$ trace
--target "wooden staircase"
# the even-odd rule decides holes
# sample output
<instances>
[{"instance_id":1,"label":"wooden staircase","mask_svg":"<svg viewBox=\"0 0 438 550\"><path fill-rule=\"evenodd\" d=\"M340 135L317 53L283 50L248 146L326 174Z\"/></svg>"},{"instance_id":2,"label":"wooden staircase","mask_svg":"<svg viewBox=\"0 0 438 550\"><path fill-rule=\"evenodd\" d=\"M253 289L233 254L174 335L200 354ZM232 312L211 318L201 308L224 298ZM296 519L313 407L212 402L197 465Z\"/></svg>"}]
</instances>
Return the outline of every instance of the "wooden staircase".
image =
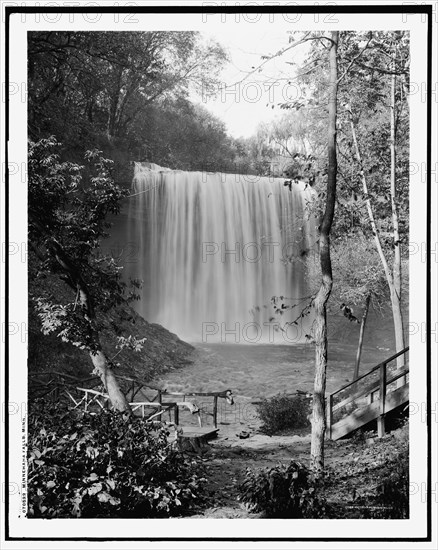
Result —
<instances>
[{"instance_id":1,"label":"wooden staircase","mask_svg":"<svg viewBox=\"0 0 438 550\"><path fill-rule=\"evenodd\" d=\"M409 387L408 376L409 372L408 347L379 364L356 380L340 388L328 396L326 416L327 422L327 438L334 440L338 440L372 421L377 420L378 437L382 437L385 433L385 416L393 410L409 402Z\"/></svg>"}]
</instances>

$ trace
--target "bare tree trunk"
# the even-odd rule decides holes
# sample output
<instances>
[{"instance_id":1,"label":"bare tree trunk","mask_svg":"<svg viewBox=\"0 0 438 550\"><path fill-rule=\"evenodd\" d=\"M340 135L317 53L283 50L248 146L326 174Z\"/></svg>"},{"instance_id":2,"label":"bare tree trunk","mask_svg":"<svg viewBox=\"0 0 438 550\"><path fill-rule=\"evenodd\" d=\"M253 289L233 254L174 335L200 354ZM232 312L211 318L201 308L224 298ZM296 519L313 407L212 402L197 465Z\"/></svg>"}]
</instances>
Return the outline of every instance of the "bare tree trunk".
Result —
<instances>
[{"instance_id":1,"label":"bare tree trunk","mask_svg":"<svg viewBox=\"0 0 438 550\"><path fill-rule=\"evenodd\" d=\"M366 205L376 247L383 266L390 293L393 316L395 338L396 344L396 351L401 351L404 347L404 343L403 322L401 310L401 279L400 272L401 268L400 249L398 226L398 219L395 200L395 145L391 155L391 199L393 220L394 242L395 246L393 270L391 274L390 268L381 244L379 232L375 221L374 214L369 196L367 181L364 172L362 160L355 129L353 121L351 116L350 123L356 154L360 169L360 174L362 181L363 191L366 198ZM403 364L403 356L397 363L400 368ZM394 226L394 219L396 223Z\"/></svg>"},{"instance_id":2,"label":"bare tree trunk","mask_svg":"<svg viewBox=\"0 0 438 550\"><path fill-rule=\"evenodd\" d=\"M330 295L332 286L332 274L327 274L322 276L322 284L314 301L315 313L314 331L315 347L315 373L313 399L312 422L311 453L311 468L317 476L322 473L324 466L324 440L326 424L325 419L325 401L326 379L327 360L328 352L327 335L326 304ZM329 239L324 239L326 243L322 243L320 238L320 252L321 264L324 255L326 266L327 253L329 259Z\"/></svg>"},{"instance_id":3,"label":"bare tree trunk","mask_svg":"<svg viewBox=\"0 0 438 550\"><path fill-rule=\"evenodd\" d=\"M327 357L328 344L327 337L326 304L329 298L333 284L330 251L330 231L333 220L335 208L337 173L336 136L337 102L337 51L339 35L338 31L331 31L331 46L329 54L330 70L330 75L328 109L328 171L327 194L325 210L320 229L319 249L322 277L321 286L314 301L315 311L314 336L316 345L315 356L315 371L312 418L311 459L311 468L317 477L321 475L324 468L324 440L326 424L325 417L325 400Z\"/></svg>"},{"instance_id":4,"label":"bare tree trunk","mask_svg":"<svg viewBox=\"0 0 438 550\"><path fill-rule=\"evenodd\" d=\"M366 298L364 311L362 317L360 331L356 360L353 378L353 380L357 380L359 376L359 372L360 362L363 344L364 334L367 317L369 309L370 301L371 297L371 293L369 293Z\"/></svg>"},{"instance_id":5,"label":"bare tree trunk","mask_svg":"<svg viewBox=\"0 0 438 550\"><path fill-rule=\"evenodd\" d=\"M401 309L401 257L399 227L397 206L396 201L396 150L395 146L396 134L395 105L396 74L391 75L391 92L390 115L390 141L391 163L390 188L391 190L391 205L394 245L394 253L392 274L393 286L391 289L391 300L394 324L396 347L396 352L400 351L405 348L403 325L403 321ZM404 356L402 355L397 358L397 367L401 369L404 365ZM403 384L403 380L399 379L399 384ZM394 69L395 67L395 58L394 60Z\"/></svg>"}]
</instances>

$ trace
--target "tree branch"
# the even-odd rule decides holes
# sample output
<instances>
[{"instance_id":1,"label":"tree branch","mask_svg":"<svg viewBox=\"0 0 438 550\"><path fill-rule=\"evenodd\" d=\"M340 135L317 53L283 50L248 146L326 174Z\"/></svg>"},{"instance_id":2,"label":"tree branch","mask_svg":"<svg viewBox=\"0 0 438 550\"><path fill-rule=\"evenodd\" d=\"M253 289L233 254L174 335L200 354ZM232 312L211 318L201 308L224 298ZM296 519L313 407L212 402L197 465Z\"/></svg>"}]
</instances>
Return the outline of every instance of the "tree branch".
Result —
<instances>
[{"instance_id":1,"label":"tree branch","mask_svg":"<svg viewBox=\"0 0 438 550\"><path fill-rule=\"evenodd\" d=\"M368 47L372 39L372 35L367 42L367 43L357 56L351 60L347 68L342 75L338 78L337 83L339 84L348 73L350 69L357 61L363 54L364 52Z\"/></svg>"}]
</instances>

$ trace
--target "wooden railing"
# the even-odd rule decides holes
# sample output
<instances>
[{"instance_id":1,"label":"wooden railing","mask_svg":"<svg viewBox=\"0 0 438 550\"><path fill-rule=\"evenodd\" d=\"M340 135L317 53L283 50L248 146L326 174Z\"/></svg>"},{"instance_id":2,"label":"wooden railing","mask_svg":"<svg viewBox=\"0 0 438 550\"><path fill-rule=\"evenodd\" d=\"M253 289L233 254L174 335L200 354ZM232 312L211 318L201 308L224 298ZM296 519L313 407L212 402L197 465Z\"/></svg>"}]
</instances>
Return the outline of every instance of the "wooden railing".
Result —
<instances>
[{"instance_id":1,"label":"wooden railing","mask_svg":"<svg viewBox=\"0 0 438 550\"><path fill-rule=\"evenodd\" d=\"M43 398L56 402L66 395L67 388L72 393L77 393L76 389L78 385L89 386L88 390L101 384L101 380L96 376L85 378L81 378L56 371L43 371L35 373L29 373L29 378L33 380L29 387L29 394L30 398Z\"/></svg>"},{"instance_id":2,"label":"wooden railing","mask_svg":"<svg viewBox=\"0 0 438 550\"><path fill-rule=\"evenodd\" d=\"M187 397L213 397L213 407L211 413L203 408L199 409L198 418L199 425L202 426L202 420L201 413L212 416L214 427L217 428L218 408L218 399L221 398L226 399L229 404L234 404L234 402L231 390L227 390L218 392L189 392L185 393L179 392L172 392L162 391L161 398L170 396L179 398L179 407L181 407L181 403L185 402ZM166 403L166 400L161 402Z\"/></svg>"},{"instance_id":3,"label":"wooden railing","mask_svg":"<svg viewBox=\"0 0 438 550\"><path fill-rule=\"evenodd\" d=\"M174 392L156 387L136 378L115 375L122 385L122 390L131 406L132 411L136 414L140 413L142 417L149 421L167 412L170 420L177 426L180 422L180 409L187 409L197 416L199 426L202 426L202 414L212 416L214 427L217 428L218 410L218 399L223 398L233 405L233 399L231 390L212 392ZM102 409L109 408L109 396L103 391L99 391L102 386L101 379L96 376L83 379L67 374L55 371L48 371L29 374L35 380L32 384L32 391L35 397L44 397L57 401L62 397L67 397L69 401L73 403L73 409L81 408L89 412L94 408ZM196 404L186 398L195 397L213 397L212 413L202 408L198 408ZM153 414L148 415L148 409L154 410Z\"/></svg>"},{"instance_id":4,"label":"wooden railing","mask_svg":"<svg viewBox=\"0 0 438 550\"><path fill-rule=\"evenodd\" d=\"M326 415L327 435L329 439L332 439L333 433L333 427L337 424L334 420L335 413L339 413L349 405L353 409L360 404L366 404L370 405L375 402L375 394L379 394L378 399L379 403L378 414L373 413L377 418L378 436L381 437L385 434L385 405L389 386L402 378L402 383L396 385L399 387L406 384L406 378L409 372L408 360L407 356L410 347L406 348L377 365L372 369L355 380L343 386L328 396L327 401ZM395 368L393 373L389 373L388 365L401 356L404 356L404 366ZM352 414L352 410L343 413L344 417ZM365 381L367 382L366 386L360 388L360 386ZM336 399L341 397L341 400L335 403ZM342 398L342 394L347 396Z\"/></svg>"}]
</instances>

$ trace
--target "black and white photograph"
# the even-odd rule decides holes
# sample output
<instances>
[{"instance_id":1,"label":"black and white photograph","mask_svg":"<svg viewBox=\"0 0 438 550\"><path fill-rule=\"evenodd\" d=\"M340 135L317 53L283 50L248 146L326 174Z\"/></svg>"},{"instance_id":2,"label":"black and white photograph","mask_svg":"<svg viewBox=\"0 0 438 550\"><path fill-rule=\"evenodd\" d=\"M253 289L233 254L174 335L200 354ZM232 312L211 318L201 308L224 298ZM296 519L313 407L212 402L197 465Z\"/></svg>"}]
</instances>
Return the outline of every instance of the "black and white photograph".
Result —
<instances>
[{"instance_id":1,"label":"black and white photograph","mask_svg":"<svg viewBox=\"0 0 438 550\"><path fill-rule=\"evenodd\" d=\"M437 511L436 442L437 429L436 204L436 44L437 17L435 3L316 3L304 2L155 2L24 2L2 7L4 29L2 185L2 266L3 426L5 454L1 509L5 548L140 548L220 548L434 548L433 518Z\"/></svg>"}]
</instances>

